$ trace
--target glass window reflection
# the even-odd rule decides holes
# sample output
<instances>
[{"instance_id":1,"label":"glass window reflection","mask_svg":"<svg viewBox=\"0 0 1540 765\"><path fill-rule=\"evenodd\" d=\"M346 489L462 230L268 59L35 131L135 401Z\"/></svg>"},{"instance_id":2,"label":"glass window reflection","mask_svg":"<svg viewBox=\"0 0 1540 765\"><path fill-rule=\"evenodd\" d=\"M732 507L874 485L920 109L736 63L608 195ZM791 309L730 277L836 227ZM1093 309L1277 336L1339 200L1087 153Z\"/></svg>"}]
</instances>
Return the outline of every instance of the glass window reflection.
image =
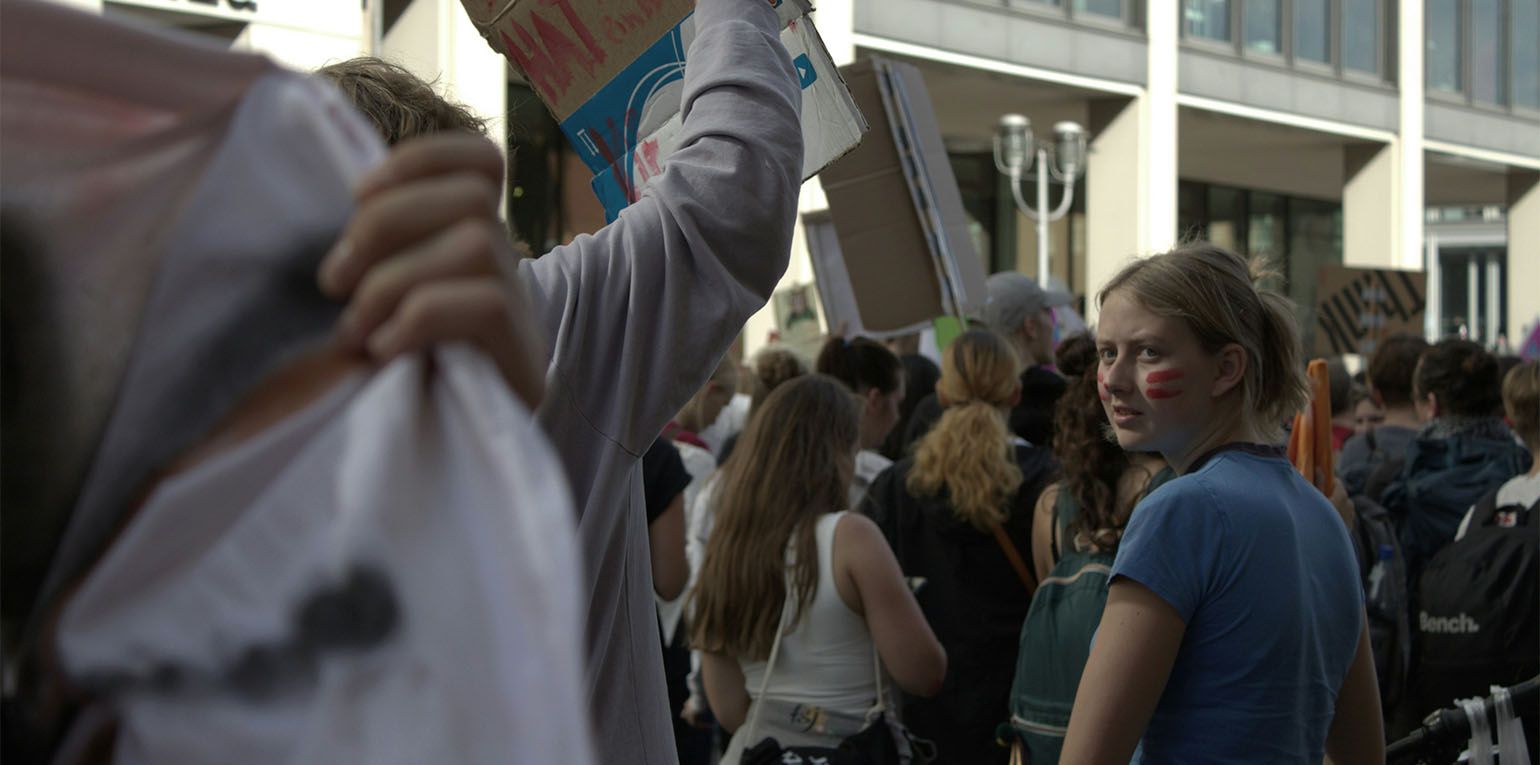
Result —
<instances>
[{"instance_id":1,"label":"glass window reflection","mask_svg":"<svg viewBox=\"0 0 1540 765\"><path fill-rule=\"evenodd\" d=\"M1380 31L1377 0L1342 0L1341 56L1344 67L1364 72L1377 73L1379 69L1379 57L1378 40Z\"/></svg>"},{"instance_id":2,"label":"glass window reflection","mask_svg":"<svg viewBox=\"0 0 1540 765\"><path fill-rule=\"evenodd\" d=\"M1076 13L1087 13L1107 16L1116 18L1120 18L1124 16L1123 0L1075 0L1073 7Z\"/></svg>"},{"instance_id":3,"label":"glass window reflection","mask_svg":"<svg viewBox=\"0 0 1540 765\"><path fill-rule=\"evenodd\" d=\"M1243 11L1244 41L1247 50L1260 53L1276 54L1281 52L1280 0L1246 0Z\"/></svg>"},{"instance_id":4,"label":"glass window reflection","mask_svg":"<svg viewBox=\"0 0 1540 765\"><path fill-rule=\"evenodd\" d=\"M1183 5L1184 28L1188 37L1193 37L1224 41L1230 40L1230 11L1229 0L1184 0Z\"/></svg>"},{"instance_id":5,"label":"glass window reflection","mask_svg":"<svg viewBox=\"0 0 1540 765\"><path fill-rule=\"evenodd\" d=\"M1328 22L1330 4L1329 0L1294 0L1293 6L1294 14L1294 53L1296 58L1320 62L1330 62L1330 26Z\"/></svg>"},{"instance_id":6,"label":"glass window reflection","mask_svg":"<svg viewBox=\"0 0 1540 765\"><path fill-rule=\"evenodd\" d=\"M1512 100L1514 104L1540 110L1540 0L1512 0L1511 21Z\"/></svg>"},{"instance_id":7,"label":"glass window reflection","mask_svg":"<svg viewBox=\"0 0 1540 765\"><path fill-rule=\"evenodd\" d=\"M1477 100L1488 103L1501 104L1506 102L1504 64L1507 57L1503 31L1501 0L1471 0L1471 24L1472 30L1470 83L1472 96Z\"/></svg>"},{"instance_id":8,"label":"glass window reflection","mask_svg":"<svg viewBox=\"0 0 1540 765\"><path fill-rule=\"evenodd\" d=\"M1431 90L1451 92L1460 92L1462 85L1460 70L1460 44L1462 29L1459 0L1428 0L1426 11L1426 86Z\"/></svg>"}]
</instances>

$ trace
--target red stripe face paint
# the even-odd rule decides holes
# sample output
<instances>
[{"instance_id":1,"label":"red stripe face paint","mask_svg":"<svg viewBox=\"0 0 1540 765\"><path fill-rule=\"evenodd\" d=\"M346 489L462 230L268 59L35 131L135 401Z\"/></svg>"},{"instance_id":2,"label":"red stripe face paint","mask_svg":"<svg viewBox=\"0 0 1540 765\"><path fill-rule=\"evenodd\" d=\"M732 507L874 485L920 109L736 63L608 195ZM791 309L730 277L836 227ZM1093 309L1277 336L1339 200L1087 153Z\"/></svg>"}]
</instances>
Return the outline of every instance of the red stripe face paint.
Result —
<instances>
[{"instance_id":1,"label":"red stripe face paint","mask_svg":"<svg viewBox=\"0 0 1540 765\"><path fill-rule=\"evenodd\" d=\"M1110 401L1110 394L1105 384L1104 375L1104 371L1099 368L1097 373L1098 393L1099 399L1104 402Z\"/></svg>"},{"instance_id":2,"label":"red stripe face paint","mask_svg":"<svg viewBox=\"0 0 1540 765\"><path fill-rule=\"evenodd\" d=\"M1172 369L1152 372L1146 376L1146 383L1149 387L1145 391L1145 396L1152 400L1161 400L1174 398L1182 394L1182 390L1178 388L1164 387L1153 387L1161 384L1176 381L1181 379L1186 375L1182 370Z\"/></svg>"}]
</instances>

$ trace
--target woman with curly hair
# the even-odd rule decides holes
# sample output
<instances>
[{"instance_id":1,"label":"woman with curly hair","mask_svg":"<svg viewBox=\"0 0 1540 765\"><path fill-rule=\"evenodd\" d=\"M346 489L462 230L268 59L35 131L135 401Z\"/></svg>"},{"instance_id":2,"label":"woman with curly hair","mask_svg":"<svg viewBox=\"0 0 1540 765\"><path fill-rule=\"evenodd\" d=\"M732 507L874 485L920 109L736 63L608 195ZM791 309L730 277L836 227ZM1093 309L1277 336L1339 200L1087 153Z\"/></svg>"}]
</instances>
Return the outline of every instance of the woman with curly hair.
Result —
<instances>
[{"instance_id":1,"label":"woman with curly hair","mask_svg":"<svg viewBox=\"0 0 1540 765\"><path fill-rule=\"evenodd\" d=\"M994 729L1003 718L1016 659L1017 639L1036 584L1023 557L1031 546L1031 505L1054 471L1050 455L1011 433L1007 419L1021 392L1016 356L1003 337L977 329L959 336L946 350L937 390L944 412L934 428L917 443L913 453L876 478L861 509L880 526L907 578L921 584L916 599L951 660L940 694L928 699L905 698L904 719L915 735L936 742L937 763L1005 763L1008 752L995 744Z\"/></svg>"},{"instance_id":2,"label":"woman with curly hair","mask_svg":"<svg viewBox=\"0 0 1540 765\"><path fill-rule=\"evenodd\" d=\"M1113 555L1136 501L1174 475L1159 454L1125 452L1110 433L1110 425L1098 395L1095 368L1098 361L1094 338L1088 331L1065 339L1056 351L1056 365L1069 381L1068 389L1056 406L1053 452L1061 467L1060 480L1046 487L1038 499L1033 516L1033 562L1040 582L1069 549Z\"/></svg>"}]
</instances>

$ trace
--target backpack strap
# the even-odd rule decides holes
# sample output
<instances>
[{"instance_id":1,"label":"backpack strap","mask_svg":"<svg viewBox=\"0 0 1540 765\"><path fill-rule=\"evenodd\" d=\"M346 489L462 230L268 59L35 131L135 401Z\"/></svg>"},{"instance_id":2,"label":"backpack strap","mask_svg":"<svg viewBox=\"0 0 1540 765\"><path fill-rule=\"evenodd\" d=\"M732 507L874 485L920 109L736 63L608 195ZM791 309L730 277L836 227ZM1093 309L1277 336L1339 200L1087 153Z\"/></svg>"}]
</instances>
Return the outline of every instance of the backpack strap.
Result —
<instances>
[{"instance_id":1,"label":"backpack strap","mask_svg":"<svg viewBox=\"0 0 1540 765\"><path fill-rule=\"evenodd\" d=\"M1029 595L1035 591L1037 584L1035 577L1027 567L1002 524L996 523L991 525L993 534L1002 551L1012 566Z\"/></svg>"}]
</instances>

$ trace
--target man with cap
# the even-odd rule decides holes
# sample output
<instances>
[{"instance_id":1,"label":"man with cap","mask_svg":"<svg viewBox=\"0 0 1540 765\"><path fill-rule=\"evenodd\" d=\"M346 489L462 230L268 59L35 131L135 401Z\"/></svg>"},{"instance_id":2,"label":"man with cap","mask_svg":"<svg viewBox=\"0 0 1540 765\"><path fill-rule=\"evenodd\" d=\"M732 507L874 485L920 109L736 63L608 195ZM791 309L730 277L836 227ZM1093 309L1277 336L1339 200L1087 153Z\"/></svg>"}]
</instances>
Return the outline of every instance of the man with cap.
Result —
<instances>
[{"instance_id":1,"label":"man with cap","mask_svg":"<svg viewBox=\"0 0 1540 765\"><path fill-rule=\"evenodd\" d=\"M1069 305L1073 301L1069 294L1044 289L1033 279L1019 272L1002 272L990 276L987 281L988 295L982 318L988 328L1007 339L1016 353L1020 365L1021 399L1009 416L1011 432L1036 446L1048 447L1051 443L1054 406L1067 387L1064 378L1046 367L1053 361L1054 307ZM942 407L933 393L916 406L904 436L904 451L926 434L940 417Z\"/></svg>"}]
</instances>

